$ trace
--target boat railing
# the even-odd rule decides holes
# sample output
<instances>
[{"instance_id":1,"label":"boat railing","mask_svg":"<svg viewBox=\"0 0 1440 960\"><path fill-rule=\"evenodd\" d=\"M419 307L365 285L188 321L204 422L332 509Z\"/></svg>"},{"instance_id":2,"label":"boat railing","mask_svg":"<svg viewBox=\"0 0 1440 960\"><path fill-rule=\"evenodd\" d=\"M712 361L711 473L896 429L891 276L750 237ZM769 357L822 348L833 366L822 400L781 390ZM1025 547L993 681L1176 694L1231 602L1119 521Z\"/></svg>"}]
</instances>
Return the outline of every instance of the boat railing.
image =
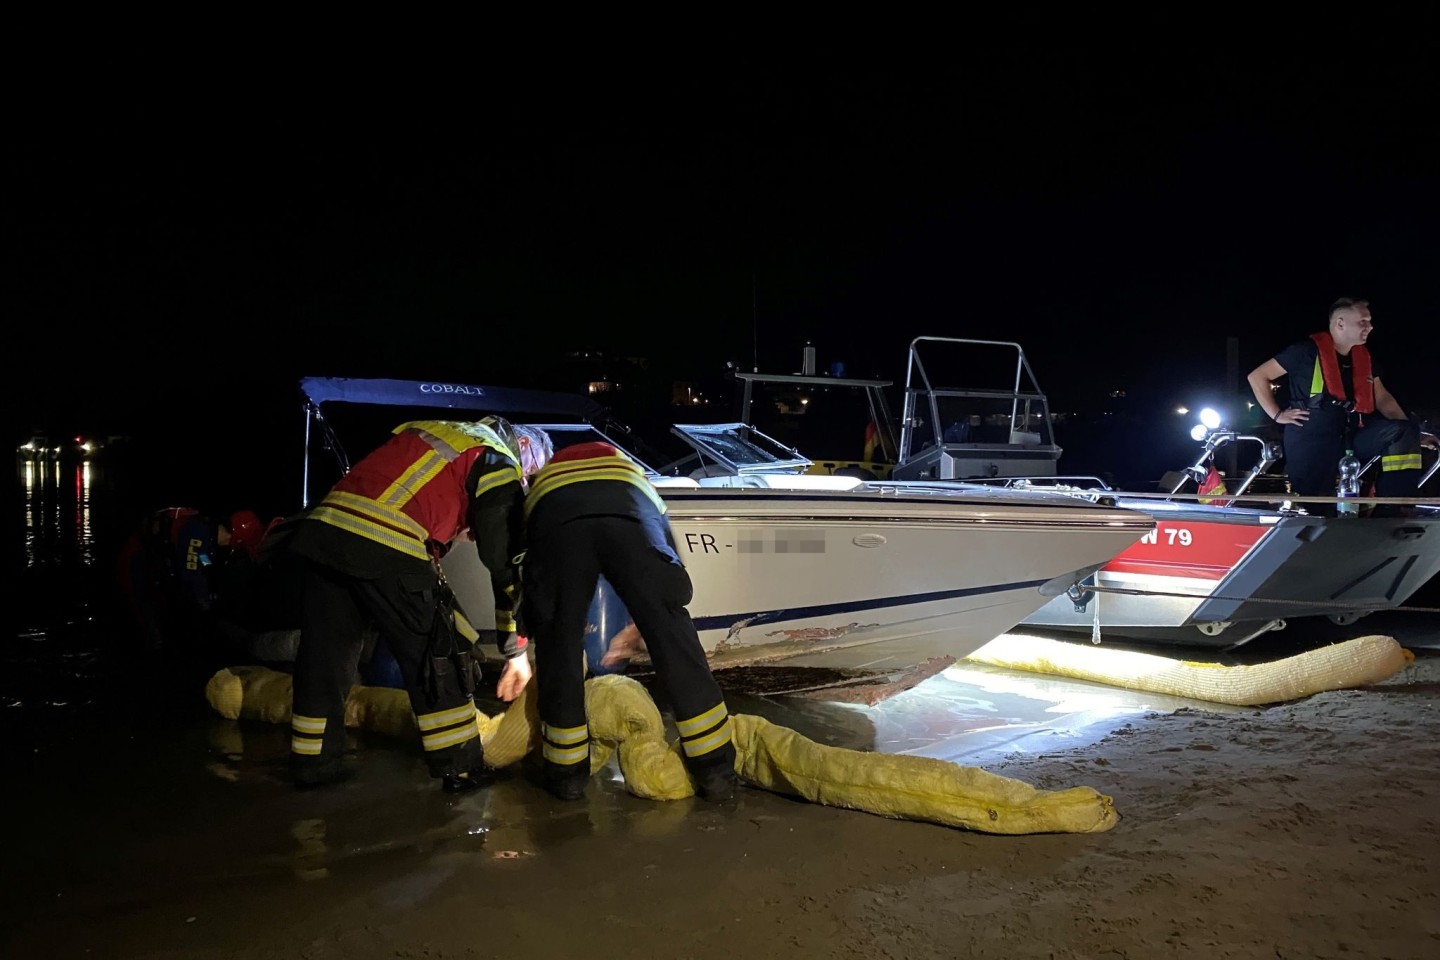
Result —
<instances>
[{"instance_id":1,"label":"boat railing","mask_svg":"<svg viewBox=\"0 0 1440 960\"><path fill-rule=\"evenodd\" d=\"M1260 446L1260 456L1235 491L1225 490L1224 495L1228 498L1237 498L1247 490L1258 476L1279 460L1283 454L1280 444L1257 436L1244 434L1232 429L1216 429L1208 432L1204 439L1201 453L1193 464L1183 470L1170 491L1172 497L1180 492L1186 483L1194 481L1198 491L1205 482L1216 450L1229 443L1254 443Z\"/></svg>"},{"instance_id":2,"label":"boat railing","mask_svg":"<svg viewBox=\"0 0 1440 960\"><path fill-rule=\"evenodd\" d=\"M1000 411L995 417L1009 421L1001 443L1034 446L1053 446L1052 423L1047 398L1040 387L1022 347L1014 342L926 336L912 339L909 350L900 428L899 462L904 463L926 446L944 444L952 423L963 427L974 422L975 414L961 415L942 409L942 402L958 400L998 403ZM921 353L924 346L942 344L955 348L976 348L1014 351L1015 359L1008 389L936 387Z\"/></svg>"}]
</instances>

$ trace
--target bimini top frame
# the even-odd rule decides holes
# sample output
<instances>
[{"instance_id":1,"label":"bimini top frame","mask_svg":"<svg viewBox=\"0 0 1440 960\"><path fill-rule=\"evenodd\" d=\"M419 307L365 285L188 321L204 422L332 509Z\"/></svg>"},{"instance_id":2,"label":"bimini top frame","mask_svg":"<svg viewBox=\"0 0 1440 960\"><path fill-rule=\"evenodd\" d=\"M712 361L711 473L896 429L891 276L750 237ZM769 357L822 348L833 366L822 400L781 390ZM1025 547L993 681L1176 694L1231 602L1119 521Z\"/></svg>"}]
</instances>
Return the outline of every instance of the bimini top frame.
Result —
<instances>
[{"instance_id":1,"label":"bimini top frame","mask_svg":"<svg viewBox=\"0 0 1440 960\"><path fill-rule=\"evenodd\" d=\"M333 452L342 472L348 472L352 463L322 410L329 403L346 403L359 405L427 408L434 411L456 410L477 416L498 415L513 419L562 419L591 423L605 419L605 407L583 395L519 388L503 388L449 382L364 378L305 377L299 383L305 414L305 457L302 482L302 509L310 506L311 457L316 446L322 445Z\"/></svg>"}]
</instances>

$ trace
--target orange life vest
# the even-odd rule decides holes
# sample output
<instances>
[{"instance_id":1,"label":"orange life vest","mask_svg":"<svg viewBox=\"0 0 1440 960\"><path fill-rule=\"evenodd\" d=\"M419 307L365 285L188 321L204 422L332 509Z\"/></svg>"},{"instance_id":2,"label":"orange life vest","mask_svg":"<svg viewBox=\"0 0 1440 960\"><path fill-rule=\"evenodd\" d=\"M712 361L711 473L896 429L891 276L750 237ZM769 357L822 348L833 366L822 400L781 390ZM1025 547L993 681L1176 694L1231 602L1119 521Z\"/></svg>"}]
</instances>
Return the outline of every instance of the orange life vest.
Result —
<instances>
[{"instance_id":1,"label":"orange life vest","mask_svg":"<svg viewBox=\"0 0 1440 960\"><path fill-rule=\"evenodd\" d=\"M1310 391L1312 397L1323 392L1340 401L1349 399L1340 370L1338 355L1331 336L1327 331L1310 335L1317 345L1317 358ZM1355 393L1354 408L1358 413L1372 413L1375 409L1371 361L1367 348L1358 344L1351 348L1352 376Z\"/></svg>"}]
</instances>

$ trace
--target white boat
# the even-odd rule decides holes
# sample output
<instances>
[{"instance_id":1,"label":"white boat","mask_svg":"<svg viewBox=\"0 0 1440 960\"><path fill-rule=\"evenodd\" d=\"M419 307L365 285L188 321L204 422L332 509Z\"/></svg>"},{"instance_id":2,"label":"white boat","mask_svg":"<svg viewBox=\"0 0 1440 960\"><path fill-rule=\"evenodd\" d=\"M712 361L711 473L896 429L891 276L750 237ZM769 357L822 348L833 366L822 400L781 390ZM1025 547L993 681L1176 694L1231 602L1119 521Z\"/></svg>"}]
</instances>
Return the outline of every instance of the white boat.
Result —
<instances>
[{"instance_id":1,"label":"white boat","mask_svg":"<svg viewBox=\"0 0 1440 960\"><path fill-rule=\"evenodd\" d=\"M615 430L602 431L598 405L583 397L452 384L307 377L301 384L306 410L306 505L311 495L312 453L324 444L338 454L338 470L348 469L331 408L338 404L429 408L424 414L408 410L402 417L499 414L549 430L558 448L591 439L607 439L644 466L666 502L679 549L695 586L689 608L708 655L717 666L782 661L792 665L894 671L938 657L962 658L1060 595L1154 528L1147 514L1060 495L1039 495L978 487L919 489L865 484L854 478L759 474L748 477L669 475L644 462ZM478 624L489 622L488 582L472 550L456 550L445 558L446 571L468 620Z\"/></svg>"}]
</instances>

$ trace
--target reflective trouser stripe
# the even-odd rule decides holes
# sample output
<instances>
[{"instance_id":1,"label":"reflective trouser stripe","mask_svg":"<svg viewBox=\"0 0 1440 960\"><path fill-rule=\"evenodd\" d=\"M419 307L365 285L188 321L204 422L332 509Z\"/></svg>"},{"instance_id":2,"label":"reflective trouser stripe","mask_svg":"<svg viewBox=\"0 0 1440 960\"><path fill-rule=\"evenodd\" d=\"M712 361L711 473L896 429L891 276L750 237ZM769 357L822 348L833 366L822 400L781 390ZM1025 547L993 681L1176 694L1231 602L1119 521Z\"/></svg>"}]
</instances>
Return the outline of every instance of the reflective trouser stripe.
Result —
<instances>
[{"instance_id":1,"label":"reflective trouser stripe","mask_svg":"<svg viewBox=\"0 0 1440 960\"><path fill-rule=\"evenodd\" d=\"M1418 470L1422 468L1422 455L1418 453L1402 455L1389 455L1382 457L1381 468L1383 472L1388 472L1412 469Z\"/></svg>"},{"instance_id":2,"label":"reflective trouser stripe","mask_svg":"<svg viewBox=\"0 0 1440 960\"><path fill-rule=\"evenodd\" d=\"M327 723L326 719L292 714L292 731L291 752L307 756L317 756L321 753L323 738Z\"/></svg>"},{"instance_id":3,"label":"reflective trouser stripe","mask_svg":"<svg viewBox=\"0 0 1440 960\"><path fill-rule=\"evenodd\" d=\"M478 736L477 716L473 705L469 700L456 707L417 716L416 721L421 732L423 749L428 752L446 749Z\"/></svg>"},{"instance_id":4,"label":"reflective trouser stripe","mask_svg":"<svg viewBox=\"0 0 1440 960\"><path fill-rule=\"evenodd\" d=\"M467 720L474 721L476 715L473 705L468 701L462 705L445 710L417 716L417 725L421 731L431 731L443 727L448 727Z\"/></svg>"},{"instance_id":5,"label":"reflective trouser stripe","mask_svg":"<svg viewBox=\"0 0 1440 960\"><path fill-rule=\"evenodd\" d=\"M728 744L733 741L733 732L730 718L727 714L719 727L709 734L691 739L682 738L682 745L685 755L690 758L702 756Z\"/></svg>"},{"instance_id":6,"label":"reflective trouser stripe","mask_svg":"<svg viewBox=\"0 0 1440 960\"><path fill-rule=\"evenodd\" d=\"M722 701L714 707L694 717L684 720L677 720L677 728L681 736L681 742L685 755L692 758L701 756L732 742L733 732L726 704Z\"/></svg>"},{"instance_id":7,"label":"reflective trouser stripe","mask_svg":"<svg viewBox=\"0 0 1440 960\"><path fill-rule=\"evenodd\" d=\"M587 760L589 752L589 734L587 725L564 728L542 723L542 735L544 742L542 753L545 760L560 765L574 765Z\"/></svg>"},{"instance_id":8,"label":"reflective trouser stripe","mask_svg":"<svg viewBox=\"0 0 1440 960\"><path fill-rule=\"evenodd\" d=\"M677 729L682 737L693 737L717 726L729 714L726 706L723 702L695 717L685 720L677 720Z\"/></svg>"},{"instance_id":9,"label":"reflective trouser stripe","mask_svg":"<svg viewBox=\"0 0 1440 960\"><path fill-rule=\"evenodd\" d=\"M559 748L546 741L542 751L544 760L559 765L565 766L578 764L588 759L589 751L588 742L579 746L570 748Z\"/></svg>"},{"instance_id":10,"label":"reflective trouser stripe","mask_svg":"<svg viewBox=\"0 0 1440 960\"><path fill-rule=\"evenodd\" d=\"M467 725L421 736L424 750L428 752L446 749L465 742L478 736L478 727L474 721Z\"/></svg>"}]
</instances>

